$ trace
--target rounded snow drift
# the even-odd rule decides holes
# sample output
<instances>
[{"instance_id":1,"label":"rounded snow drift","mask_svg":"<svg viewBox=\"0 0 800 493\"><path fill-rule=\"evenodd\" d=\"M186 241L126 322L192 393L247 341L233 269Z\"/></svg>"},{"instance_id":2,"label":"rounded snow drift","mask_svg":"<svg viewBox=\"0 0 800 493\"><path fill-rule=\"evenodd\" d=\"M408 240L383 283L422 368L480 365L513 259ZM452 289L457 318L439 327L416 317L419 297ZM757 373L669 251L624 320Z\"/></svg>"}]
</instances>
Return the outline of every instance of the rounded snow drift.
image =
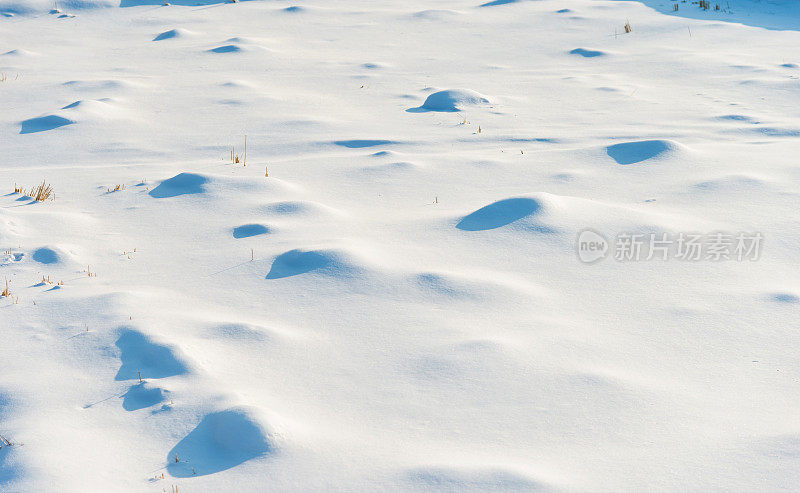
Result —
<instances>
[{"instance_id":1,"label":"rounded snow drift","mask_svg":"<svg viewBox=\"0 0 800 493\"><path fill-rule=\"evenodd\" d=\"M426 112L430 111L439 112L457 112L462 110L466 106L473 105L489 104L488 98L474 91L466 89L450 89L436 92L428 96L422 106L408 109L409 112Z\"/></svg>"}]
</instances>

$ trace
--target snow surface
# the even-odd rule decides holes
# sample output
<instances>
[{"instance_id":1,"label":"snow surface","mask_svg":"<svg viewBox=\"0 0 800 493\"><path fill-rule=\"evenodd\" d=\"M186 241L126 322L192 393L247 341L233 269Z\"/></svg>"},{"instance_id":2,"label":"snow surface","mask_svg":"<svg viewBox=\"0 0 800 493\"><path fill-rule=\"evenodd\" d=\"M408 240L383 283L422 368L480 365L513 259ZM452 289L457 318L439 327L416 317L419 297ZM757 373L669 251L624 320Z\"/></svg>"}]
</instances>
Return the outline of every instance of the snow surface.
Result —
<instances>
[{"instance_id":1,"label":"snow surface","mask_svg":"<svg viewBox=\"0 0 800 493\"><path fill-rule=\"evenodd\" d=\"M0 436L0 488L3 492L286 491L795 491L800 483L800 268L800 104L800 8L795 1L727 0L721 11L665 1L554 0L262 1L60 0L0 0L0 187L0 286L13 294L0 299ZM609 235L624 232L758 231L764 236L762 256L756 262L579 262L574 240L585 227ZM36 203L12 189L52 183L56 200ZM243 157L247 135L247 163L231 164L231 151Z\"/></svg>"}]
</instances>

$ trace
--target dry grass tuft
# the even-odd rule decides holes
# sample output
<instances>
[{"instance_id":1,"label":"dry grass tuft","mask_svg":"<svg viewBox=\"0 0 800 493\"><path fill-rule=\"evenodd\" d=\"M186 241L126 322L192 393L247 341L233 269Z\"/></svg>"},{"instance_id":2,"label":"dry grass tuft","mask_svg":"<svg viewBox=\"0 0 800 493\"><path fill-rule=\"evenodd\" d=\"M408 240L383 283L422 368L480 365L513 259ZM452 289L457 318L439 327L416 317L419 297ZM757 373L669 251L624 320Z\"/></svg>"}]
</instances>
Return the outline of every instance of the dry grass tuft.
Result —
<instances>
[{"instance_id":1,"label":"dry grass tuft","mask_svg":"<svg viewBox=\"0 0 800 493\"><path fill-rule=\"evenodd\" d=\"M23 188L14 183L14 193L17 193L29 196L35 200L41 202L49 199L54 200L55 198L55 194L52 186L45 181L43 181L38 187L34 187L27 191Z\"/></svg>"},{"instance_id":2,"label":"dry grass tuft","mask_svg":"<svg viewBox=\"0 0 800 493\"><path fill-rule=\"evenodd\" d=\"M51 197L55 198L52 186L43 181L40 185L33 190L34 193L31 196L37 201L45 201Z\"/></svg>"},{"instance_id":3,"label":"dry grass tuft","mask_svg":"<svg viewBox=\"0 0 800 493\"><path fill-rule=\"evenodd\" d=\"M629 20L626 20L626 24L624 26L625 33L629 33L632 32L632 28L630 24Z\"/></svg>"},{"instance_id":4,"label":"dry grass tuft","mask_svg":"<svg viewBox=\"0 0 800 493\"><path fill-rule=\"evenodd\" d=\"M11 293L8 286L8 281L6 278L5 283L5 288L0 295L0 296L5 297L10 297L11 295Z\"/></svg>"}]
</instances>

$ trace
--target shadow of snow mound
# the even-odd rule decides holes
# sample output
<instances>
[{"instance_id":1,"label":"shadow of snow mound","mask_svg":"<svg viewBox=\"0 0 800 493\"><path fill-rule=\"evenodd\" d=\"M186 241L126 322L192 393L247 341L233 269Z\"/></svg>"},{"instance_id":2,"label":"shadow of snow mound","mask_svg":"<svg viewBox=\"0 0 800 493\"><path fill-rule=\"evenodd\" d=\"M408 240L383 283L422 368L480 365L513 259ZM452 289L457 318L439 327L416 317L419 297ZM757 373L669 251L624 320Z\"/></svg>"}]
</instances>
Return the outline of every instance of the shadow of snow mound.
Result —
<instances>
[{"instance_id":1,"label":"shadow of snow mound","mask_svg":"<svg viewBox=\"0 0 800 493\"><path fill-rule=\"evenodd\" d=\"M569 54L579 55L587 58L600 57L607 55L605 52L595 50L591 50L582 48L577 48L570 51Z\"/></svg>"},{"instance_id":2,"label":"shadow of snow mound","mask_svg":"<svg viewBox=\"0 0 800 493\"><path fill-rule=\"evenodd\" d=\"M20 134L25 134L41 132L52 130L57 128L75 123L75 121L56 115L49 115L41 117L33 118L21 122L21 127Z\"/></svg>"},{"instance_id":3,"label":"shadow of snow mound","mask_svg":"<svg viewBox=\"0 0 800 493\"><path fill-rule=\"evenodd\" d=\"M45 246L34 251L32 255L33 260L40 263L45 264L55 264L61 261L59 254L54 250Z\"/></svg>"},{"instance_id":4,"label":"shadow of snow mound","mask_svg":"<svg viewBox=\"0 0 800 493\"><path fill-rule=\"evenodd\" d=\"M494 0L489 2L481 4L480 7L486 7L503 5L521 2L523 0Z\"/></svg>"},{"instance_id":5,"label":"shadow of snow mound","mask_svg":"<svg viewBox=\"0 0 800 493\"><path fill-rule=\"evenodd\" d=\"M14 480L19 474L20 470L19 466L15 466L13 463L9 464L6 462L6 458L11 454L13 447L3 446L0 450L0 490L4 491L3 486ZM0 420L5 419L6 410L11 404L10 399L8 395L0 392Z\"/></svg>"},{"instance_id":6,"label":"shadow of snow mound","mask_svg":"<svg viewBox=\"0 0 800 493\"><path fill-rule=\"evenodd\" d=\"M155 198L166 198L189 194L199 194L205 192L204 185L209 181L207 177L198 174L190 173L181 173L176 176L163 181L155 188L149 192L149 195Z\"/></svg>"},{"instance_id":7,"label":"shadow of snow mound","mask_svg":"<svg viewBox=\"0 0 800 493\"><path fill-rule=\"evenodd\" d=\"M489 104L489 100L482 95L474 91L465 89L453 89L436 92L429 95L420 107L407 109L408 112L457 112L462 110L465 105L472 105Z\"/></svg>"},{"instance_id":8,"label":"shadow of snow mound","mask_svg":"<svg viewBox=\"0 0 800 493\"><path fill-rule=\"evenodd\" d=\"M252 459L264 456L273 452L275 448L268 431L255 416L252 410L245 408L235 408L206 415L191 432L172 448L167 457L168 464L167 469L172 476L182 478L212 474L232 468Z\"/></svg>"},{"instance_id":9,"label":"shadow of snow mound","mask_svg":"<svg viewBox=\"0 0 800 493\"><path fill-rule=\"evenodd\" d=\"M143 382L132 386L129 389L123 396L123 401L122 406L127 411L133 411L153 406L166 400L165 393L163 389L157 387L153 388L148 387L147 382Z\"/></svg>"},{"instance_id":10,"label":"shadow of snow mound","mask_svg":"<svg viewBox=\"0 0 800 493\"><path fill-rule=\"evenodd\" d=\"M494 229L510 224L523 218L537 214L542 209L542 205L537 199L522 197L515 197L501 200L488 205L462 218L456 226L459 229L466 231L478 231Z\"/></svg>"},{"instance_id":11,"label":"shadow of snow mound","mask_svg":"<svg viewBox=\"0 0 800 493\"><path fill-rule=\"evenodd\" d=\"M357 139L353 140L339 140L332 142L336 145L354 149L378 146L384 145L397 144L397 142L392 141L388 140L370 139Z\"/></svg>"},{"instance_id":12,"label":"shadow of snow mound","mask_svg":"<svg viewBox=\"0 0 800 493\"><path fill-rule=\"evenodd\" d=\"M678 149L679 145L674 142L666 140L648 140L644 141L636 141L617 144L607 147L606 152L612 158L619 164L624 165L633 164L663 156Z\"/></svg>"},{"instance_id":13,"label":"shadow of snow mound","mask_svg":"<svg viewBox=\"0 0 800 493\"><path fill-rule=\"evenodd\" d=\"M151 341L149 337L134 329L123 329L115 344L120 350L121 366L114 380L123 380L138 379L141 371L141 378L163 378L187 373L189 368L176 355L172 348Z\"/></svg>"},{"instance_id":14,"label":"shadow of snow mound","mask_svg":"<svg viewBox=\"0 0 800 493\"><path fill-rule=\"evenodd\" d=\"M274 260L266 279L276 279L294 276L326 268L347 268L346 264L342 261L339 255L335 251L321 250L309 250L296 249L286 252L280 255Z\"/></svg>"},{"instance_id":15,"label":"shadow of snow mound","mask_svg":"<svg viewBox=\"0 0 800 493\"><path fill-rule=\"evenodd\" d=\"M247 224L233 228L233 237L237 239L251 237L269 233L269 228L263 225L259 224Z\"/></svg>"},{"instance_id":16,"label":"shadow of snow mound","mask_svg":"<svg viewBox=\"0 0 800 493\"><path fill-rule=\"evenodd\" d=\"M243 51L243 49L240 45L231 44L227 45L220 46L207 51L219 54L230 53L234 53Z\"/></svg>"},{"instance_id":17,"label":"shadow of snow mound","mask_svg":"<svg viewBox=\"0 0 800 493\"><path fill-rule=\"evenodd\" d=\"M800 297L792 293L781 292L779 293L774 293L769 297L774 301L780 303L792 304L796 304L800 303Z\"/></svg>"}]
</instances>

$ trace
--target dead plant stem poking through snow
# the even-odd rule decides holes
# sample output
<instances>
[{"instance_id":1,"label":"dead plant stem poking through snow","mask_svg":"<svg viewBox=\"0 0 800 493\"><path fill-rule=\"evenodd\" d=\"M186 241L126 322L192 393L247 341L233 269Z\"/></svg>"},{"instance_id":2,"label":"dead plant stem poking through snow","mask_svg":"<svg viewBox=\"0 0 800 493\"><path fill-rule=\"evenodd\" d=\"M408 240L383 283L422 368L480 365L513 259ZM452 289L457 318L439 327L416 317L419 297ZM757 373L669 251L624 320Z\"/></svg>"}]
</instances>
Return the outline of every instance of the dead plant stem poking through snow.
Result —
<instances>
[{"instance_id":1,"label":"dead plant stem poking through snow","mask_svg":"<svg viewBox=\"0 0 800 493\"><path fill-rule=\"evenodd\" d=\"M241 156L235 152L235 146L232 146L231 153L231 158L232 164L241 164L246 167L247 147L247 137L245 134L244 139L244 150L242 156Z\"/></svg>"}]
</instances>

